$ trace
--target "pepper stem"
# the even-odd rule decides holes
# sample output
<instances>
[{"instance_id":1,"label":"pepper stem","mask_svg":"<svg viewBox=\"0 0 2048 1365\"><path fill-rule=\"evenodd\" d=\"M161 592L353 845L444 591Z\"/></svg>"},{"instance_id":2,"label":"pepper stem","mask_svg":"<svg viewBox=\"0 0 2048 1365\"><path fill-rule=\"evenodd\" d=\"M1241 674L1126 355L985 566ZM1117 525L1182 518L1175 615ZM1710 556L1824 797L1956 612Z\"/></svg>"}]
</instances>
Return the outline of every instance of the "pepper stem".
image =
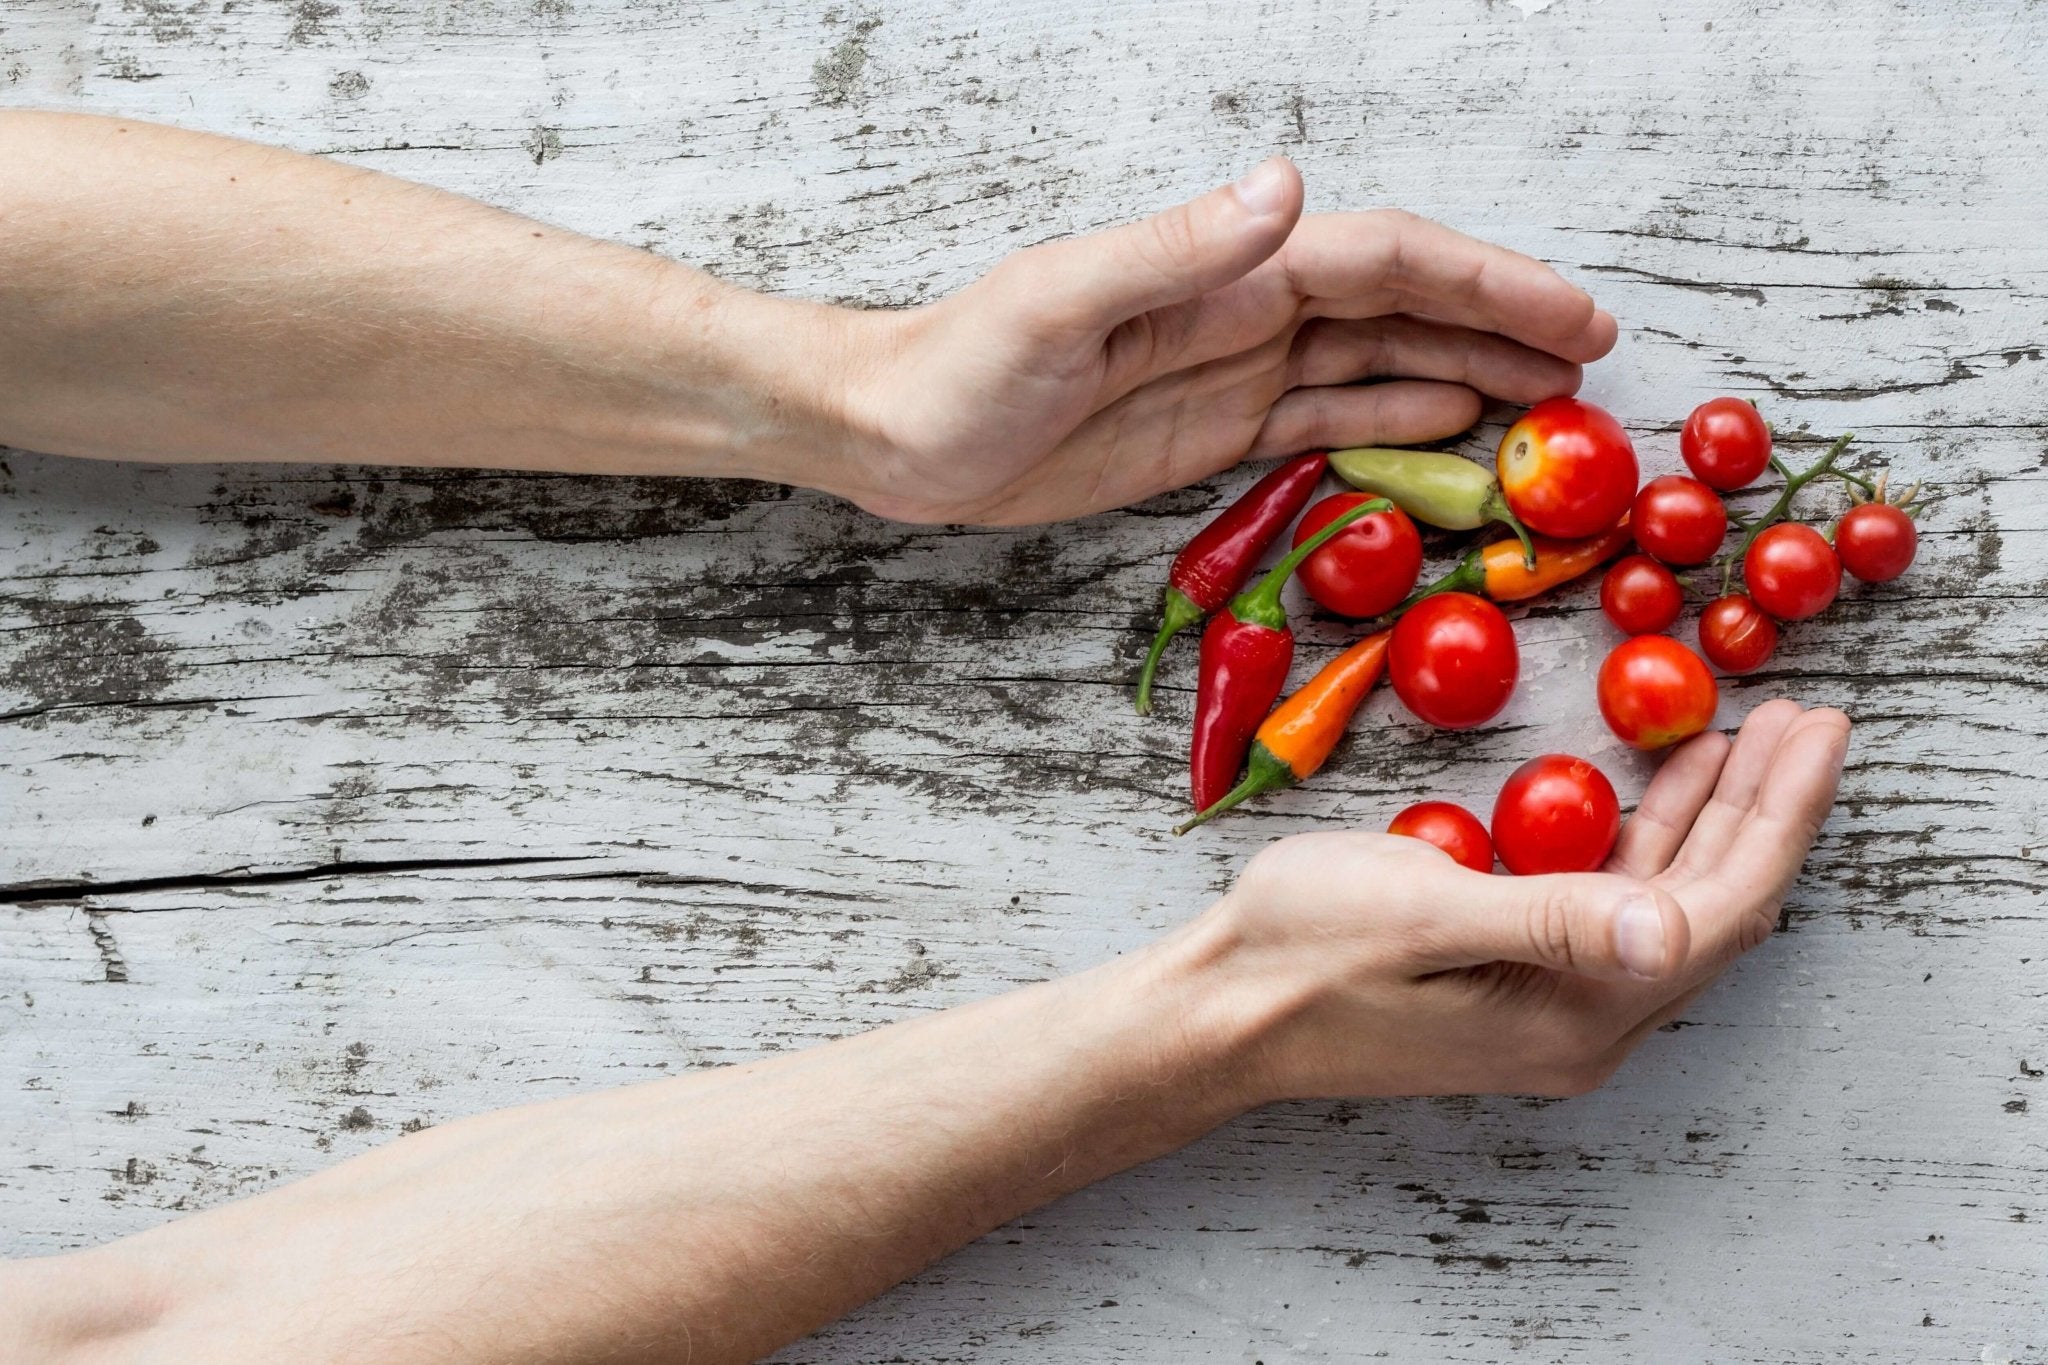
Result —
<instances>
[{"instance_id":1,"label":"pepper stem","mask_svg":"<svg viewBox=\"0 0 2048 1365\"><path fill-rule=\"evenodd\" d=\"M1536 569L1537 554L1530 532L1509 506L1501 489L1496 484L1481 506L1480 514L1490 520L1504 524L1512 530L1522 545L1525 569L1532 572Z\"/></svg>"},{"instance_id":2,"label":"pepper stem","mask_svg":"<svg viewBox=\"0 0 2048 1365\"><path fill-rule=\"evenodd\" d=\"M1380 496L1347 510L1292 550L1251 589L1238 595L1229 605L1230 612L1241 621L1279 630L1286 627L1286 615L1280 604L1281 593L1288 579L1306 558L1353 523L1369 515L1392 510L1392 501Z\"/></svg>"},{"instance_id":3,"label":"pepper stem","mask_svg":"<svg viewBox=\"0 0 2048 1365\"><path fill-rule=\"evenodd\" d=\"M1148 715L1151 710L1151 693L1154 676L1168 643L1178 632L1202 619L1206 614L1199 605L1178 588L1169 585L1165 591L1161 625L1150 647L1137 681L1135 707L1138 715Z\"/></svg>"},{"instance_id":4,"label":"pepper stem","mask_svg":"<svg viewBox=\"0 0 2048 1365\"><path fill-rule=\"evenodd\" d=\"M1173 828L1172 832L1177 838L1254 796L1291 786L1298 780L1292 769L1262 744L1255 741L1250 752L1247 775L1237 786L1210 806Z\"/></svg>"}]
</instances>

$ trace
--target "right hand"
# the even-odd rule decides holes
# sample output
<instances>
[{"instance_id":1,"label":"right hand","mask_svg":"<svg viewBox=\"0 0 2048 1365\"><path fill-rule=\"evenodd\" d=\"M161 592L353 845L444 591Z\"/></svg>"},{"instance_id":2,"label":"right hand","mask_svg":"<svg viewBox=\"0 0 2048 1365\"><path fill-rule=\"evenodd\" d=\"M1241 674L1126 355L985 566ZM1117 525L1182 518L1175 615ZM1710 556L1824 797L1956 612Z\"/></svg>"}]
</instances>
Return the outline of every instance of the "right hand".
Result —
<instances>
[{"instance_id":1,"label":"right hand","mask_svg":"<svg viewBox=\"0 0 2048 1365\"><path fill-rule=\"evenodd\" d=\"M1292 1097L1467 1093L1580 1094L1603 1083L1648 1034L1671 1020L1732 961L1770 936L1786 893L1831 807L1848 743L1850 724L1841 712L1776 699L1755 709L1732 744L1718 732L1701 735L1675 751L1650 786L1603 873L1529 877L1489 876L1466 870L1428 843L1392 835L1332 832L1283 839L1253 859L1232 891L1196 924L1214 933L1224 986L1210 998L1230 1014L1233 1033L1255 1038L1242 1080L1252 1103Z\"/></svg>"}]
</instances>

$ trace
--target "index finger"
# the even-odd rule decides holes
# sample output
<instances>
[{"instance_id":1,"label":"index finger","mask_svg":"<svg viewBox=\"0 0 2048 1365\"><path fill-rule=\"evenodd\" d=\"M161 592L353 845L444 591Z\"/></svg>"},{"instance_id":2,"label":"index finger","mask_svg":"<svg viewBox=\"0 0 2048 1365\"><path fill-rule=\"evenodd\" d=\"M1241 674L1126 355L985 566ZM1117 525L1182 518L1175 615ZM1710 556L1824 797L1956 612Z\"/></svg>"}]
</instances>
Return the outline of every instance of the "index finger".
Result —
<instances>
[{"instance_id":1,"label":"index finger","mask_svg":"<svg viewBox=\"0 0 2048 1365\"><path fill-rule=\"evenodd\" d=\"M1295 291L1306 298L1311 315L1338 317L1376 316L1391 311L1411 312L1503 335L1579 364L1596 360L1613 347L1617 331L1613 317L1598 309L1591 297L1541 261L1397 209L1318 215L1302 219L1279 256Z\"/></svg>"}]
</instances>

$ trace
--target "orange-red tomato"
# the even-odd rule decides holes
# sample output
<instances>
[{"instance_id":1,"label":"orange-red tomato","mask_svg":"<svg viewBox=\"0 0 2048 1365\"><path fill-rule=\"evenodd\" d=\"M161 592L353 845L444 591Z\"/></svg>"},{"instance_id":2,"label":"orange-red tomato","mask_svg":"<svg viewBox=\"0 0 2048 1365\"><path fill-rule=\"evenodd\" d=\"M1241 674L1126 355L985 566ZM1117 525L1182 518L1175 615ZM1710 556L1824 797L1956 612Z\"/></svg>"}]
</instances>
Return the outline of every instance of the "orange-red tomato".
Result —
<instances>
[{"instance_id":1,"label":"orange-red tomato","mask_svg":"<svg viewBox=\"0 0 2048 1365\"><path fill-rule=\"evenodd\" d=\"M1874 502L1854 506L1844 515L1837 526L1833 545L1844 568L1858 579L1874 584L1898 578L1911 564L1917 551L1917 529L1911 517L1898 506Z\"/></svg>"},{"instance_id":2,"label":"orange-red tomato","mask_svg":"<svg viewBox=\"0 0 2048 1365\"><path fill-rule=\"evenodd\" d=\"M1302 562L1295 575L1313 600L1337 614L1360 618L1377 616L1397 606L1416 585L1424 557L1420 537L1411 519L1397 507L1365 516L1336 535ZM1298 547L1339 516L1378 495L1359 492L1334 494L1309 507L1296 528L1292 543Z\"/></svg>"},{"instance_id":3,"label":"orange-red tomato","mask_svg":"<svg viewBox=\"0 0 2048 1365\"><path fill-rule=\"evenodd\" d=\"M1718 397L1700 405L1689 416L1680 433L1680 455L1695 476L1713 489L1726 492L1745 487L1756 479L1769 464L1773 443L1770 429L1754 405L1734 397Z\"/></svg>"},{"instance_id":4,"label":"orange-red tomato","mask_svg":"<svg viewBox=\"0 0 2048 1365\"><path fill-rule=\"evenodd\" d=\"M1491 873L1494 860L1492 842L1484 825L1470 812L1458 804L1441 801L1426 801L1409 806L1394 817L1388 828L1389 833L1422 839L1445 852L1461 865L1475 871Z\"/></svg>"},{"instance_id":5,"label":"orange-red tomato","mask_svg":"<svg viewBox=\"0 0 2048 1365\"><path fill-rule=\"evenodd\" d=\"M1497 456L1497 474L1510 509L1530 528L1553 537L1582 538L1608 530L1628 511L1637 490L1638 466L1632 442L1618 421L1599 407L1571 398L1559 397L1543 401L1528 411L1503 437Z\"/></svg>"},{"instance_id":6,"label":"orange-red tomato","mask_svg":"<svg viewBox=\"0 0 2048 1365\"><path fill-rule=\"evenodd\" d=\"M1668 565L1687 566L1707 563L1720 548L1728 525L1724 506L1718 495L1703 482L1683 475L1666 475L1650 480L1635 495L1630 514L1630 527L1639 549Z\"/></svg>"},{"instance_id":7,"label":"orange-red tomato","mask_svg":"<svg viewBox=\"0 0 2048 1365\"><path fill-rule=\"evenodd\" d=\"M1753 671L1767 661L1778 643L1778 624L1745 594L1731 594L1716 600L1703 609L1697 628L1702 650L1713 664L1729 674L1743 674Z\"/></svg>"},{"instance_id":8,"label":"orange-red tomato","mask_svg":"<svg viewBox=\"0 0 2048 1365\"><path fill-rule=\"evenodd\" d=\"M1600 669L1597 686L1598 706L1609 728L1625 742L1639 749L1659 749L1702 732L1711 723L1718 701L1718 687L1707 665L1689 648L1666 635L1642 635L1623 642L1610 653Z\"/></svg>"},{"instance_id":9,"label":"orange-red tomato","mask_svg":"<svg viewBox=\"0 0 2048 1365\"><path fill-rule=\"evenodd\" d=\"M1492 845L1502 864L1517 875L1595 871L1605 863L1618 838L1621 823L1618 800L1609 779L1588 760L1553 753L1530 760L1511 774L1498 796L1492 815Z\"/></svg>"},{"instance_id":10,"label":"orange-red tomato","mask_svg":"<svg viewBox=\"0 0 2048 1365\"><path fill-rule=\"evenodd\" d=\"M1683 590L1670 570L1645 554L1634 554L1617 561L1603 576L1600 591L1601 608L1612 624L1628 635L1654 634L1668 629L1679 617L1683 608Z\"/></svg>"},{"instance_id":11,"label":"orange-red tomato","mask_svg":"<svg viewBox=\"0 0 2048 1365\"><path fill-rule=\"evenodd\" d=\"M1388 672L1395 692L1407 709L1426 723L1446 729L1467 729L1486 723L1504 708L1519 678L1519 656L1511 624L1496 605L1470 593L1446 592L1425 598L1405 612L1395 626L1389 643Z\"/></svg>"},{"instance_id":12,"label":"orange-red tomato","mask_svg":"<svg viewBox=\"0 0 2048 1365\"><path fill-rule=\"evenodd\" d=\"M1842 565L1833 547L1812 527L1794 521L1772 525L1758 534L1744 556L1743 575L1751 597L1759 607L1780 621L1798 621L1817 615L1833 602L1841 585Z\"/></svg>"}]
</instances>

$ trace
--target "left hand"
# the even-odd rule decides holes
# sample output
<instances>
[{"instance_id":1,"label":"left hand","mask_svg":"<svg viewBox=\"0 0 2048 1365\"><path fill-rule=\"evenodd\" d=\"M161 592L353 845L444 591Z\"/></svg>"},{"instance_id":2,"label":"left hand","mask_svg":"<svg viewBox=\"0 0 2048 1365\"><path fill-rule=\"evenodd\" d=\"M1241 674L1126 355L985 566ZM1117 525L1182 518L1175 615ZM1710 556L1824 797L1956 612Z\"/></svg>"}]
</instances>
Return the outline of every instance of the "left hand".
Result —
<instances>
[{"instance_id":1,"label":"left hand","mask_svg":"<svg viewBox=\"0 0 2048 1365\"><path fill-rule=\"evenodd\" d=\"M846 405L852 451L819 483L881 515L920 522L1037 523L1120 507L1209 476L1239 461L1344 445L1408 444L1454 435L1478 420L1482 393L1523 405L1578 389L1581 365L1605 355L1616 339L1616 322L1547 265L1398 210L1301 217L1302 183L1292 164L1276 157L1234 184L1139 223L1019 252L962 292L915 311L851 315Z\"/></svg>"}]
</instances>

